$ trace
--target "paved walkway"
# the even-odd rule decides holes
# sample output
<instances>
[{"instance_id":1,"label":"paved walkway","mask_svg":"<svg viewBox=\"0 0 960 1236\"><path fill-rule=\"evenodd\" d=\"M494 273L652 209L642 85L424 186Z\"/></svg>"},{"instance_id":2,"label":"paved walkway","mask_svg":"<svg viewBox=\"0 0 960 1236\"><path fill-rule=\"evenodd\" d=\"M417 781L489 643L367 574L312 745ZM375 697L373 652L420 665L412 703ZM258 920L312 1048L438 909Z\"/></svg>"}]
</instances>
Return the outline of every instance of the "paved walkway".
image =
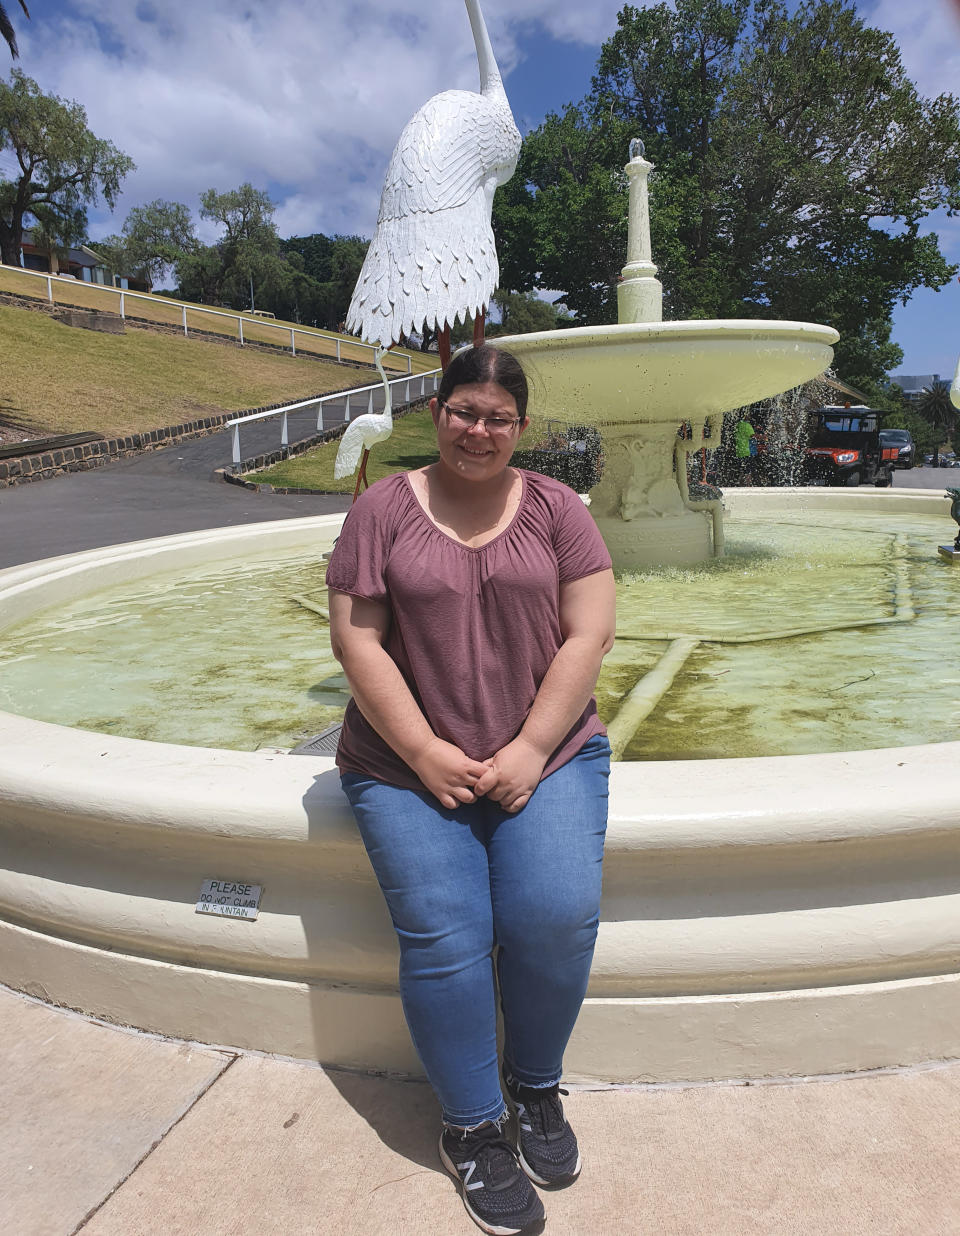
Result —
<instances>
[{"instance_id":1,"label":"paved walkway","mask_svg":"<svg viewBox=\"0 0 960 1236\"><path fill-rule=\"evenodd\" d=\"M233 432L228 430L158 450L111 461L98 468L0 490L0 568L34 560L118 543L218 526L228 526L347 510L350 496L282 495L263 494L225 483L214 475L216 469L231 463ZM280 419L263 421L241 429L244 457L280 448ZM290 416L289 436L292 443L316 431L315 409ZM342 406L333 402L324 412L324 426L328 428L343 421Z\"/></svg>"},{"instance_id":2,"label":"paved walkway","mask_svg":"<svg viewBox=\"0 0 960 1236\"><path fill-rule=\"evenodd\" d=\"M0 988L0 1231L11 1236L222 1236L469 1236L476 1231L436 1155L437 1109L427 1085L322 1069L314 1065L157 1038L99 1024ZM580 1137L585 1167L575 1187L545 1196L548 1236L955 1236L960 1230L960 1191L956 1142L960 1102L960 1064L901 1072L783 1084L589 1089L574 1088L565 1104Z\"/></svg>"}]
</instances>

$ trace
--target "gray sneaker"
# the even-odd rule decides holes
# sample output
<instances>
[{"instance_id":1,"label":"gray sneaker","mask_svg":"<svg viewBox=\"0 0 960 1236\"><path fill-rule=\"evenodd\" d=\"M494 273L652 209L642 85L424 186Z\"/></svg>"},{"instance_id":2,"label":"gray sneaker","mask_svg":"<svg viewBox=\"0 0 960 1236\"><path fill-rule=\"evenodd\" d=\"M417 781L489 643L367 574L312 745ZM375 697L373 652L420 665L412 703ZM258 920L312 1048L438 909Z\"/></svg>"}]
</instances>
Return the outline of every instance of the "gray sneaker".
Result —
<instances>
[{"instance_id":1,"label":"gray sneaker","mask_svg":"<svg viewBox=\"0 0 960 1236\"><path fill-rule=\"evenodd\" d=\"M576 1137L564 1115L560 1095L568 1093L557 1085L543 1089L524 1086L508 1075L505 1079L508 1095L516 1110L518 1125L518 1149L521 1166L530 1179L541 1186L558 1188L572 1183L580 1173L582 1164Z\"/></svg>"},{"instance_id":2,"label":"gray sneaker","mask_svg":"<svg viewBox=\"0 0 960 1236\"><path fill-rule=\"evenodd\" d=\"M439 1154L443 1165L460 1183L464 1206L475 1223L492 1236L514 1236L539 1230L545 1216L542 1202L519 1166L517 1150L502 1136L501 1129L496 1124L486 1124L473 1131L463 1133L445 1127L440 1137Z\"/></svg>"}]
</instances>

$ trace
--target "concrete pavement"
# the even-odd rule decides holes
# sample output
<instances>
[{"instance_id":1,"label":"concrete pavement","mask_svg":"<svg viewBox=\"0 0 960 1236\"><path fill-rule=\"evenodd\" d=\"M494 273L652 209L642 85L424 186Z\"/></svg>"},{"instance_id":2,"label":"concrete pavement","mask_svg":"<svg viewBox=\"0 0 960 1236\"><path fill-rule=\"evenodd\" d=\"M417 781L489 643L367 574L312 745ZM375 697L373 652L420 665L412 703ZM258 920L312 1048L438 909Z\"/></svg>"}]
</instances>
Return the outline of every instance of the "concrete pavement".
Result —
<instances>
[{"instance_id":1,"label":"concrete pavement","mask_svg":"<svg viewBox=\"0 0 960 1236\"><path fill-rule=\"evenodd\" d=\"M323 1069L316 1065L168 1040L103 1025L0 988L0 1231L18 1236L182 1236L221 1232L236 1236L389 1236L468 1236L477 1230L463 1211L456 1188L437 1161L438 1110L427 1085ZM957 1171L956 1131L960 1107L960 1064L868 1075L777 1084L574 1089L565 1103L581 1142L585 1166L580 1180L566 1191L544 1194L548 1232L557 1236L606 1236L607 1232L669 1236L953 1236L960 1231L960 1178Z\"/></svg>"}]
</instances>

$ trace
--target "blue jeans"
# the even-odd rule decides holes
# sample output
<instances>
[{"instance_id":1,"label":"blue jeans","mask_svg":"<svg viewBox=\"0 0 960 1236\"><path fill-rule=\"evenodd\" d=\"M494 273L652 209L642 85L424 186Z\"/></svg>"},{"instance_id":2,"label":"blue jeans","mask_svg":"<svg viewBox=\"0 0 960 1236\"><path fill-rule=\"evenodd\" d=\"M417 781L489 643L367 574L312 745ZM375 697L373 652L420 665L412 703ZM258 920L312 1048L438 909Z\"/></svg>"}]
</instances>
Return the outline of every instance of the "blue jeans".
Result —
<instances>
[{"instance_id":1,"label":"blue jeans","mask_svg":"<svg viewBox=\"0 0 960 1236\"><path fill-rule=\"evenodd\" d=\"M523 1085L546 1088L560 1081L563 1054L586 991L598 926L603 849L606 826L610 746L604 736L591 738L572 760L542 781L524 808L511 815L486 797L448 811L430 794L389 785L351 772L341 778L400 942L400 993L412 1040L449 1125L470 1126L499 1119L505 1109L500 1083L496 1036L497 1008L494 949L505 1030L504 1069Z\"/></svg>"}]
</instances>

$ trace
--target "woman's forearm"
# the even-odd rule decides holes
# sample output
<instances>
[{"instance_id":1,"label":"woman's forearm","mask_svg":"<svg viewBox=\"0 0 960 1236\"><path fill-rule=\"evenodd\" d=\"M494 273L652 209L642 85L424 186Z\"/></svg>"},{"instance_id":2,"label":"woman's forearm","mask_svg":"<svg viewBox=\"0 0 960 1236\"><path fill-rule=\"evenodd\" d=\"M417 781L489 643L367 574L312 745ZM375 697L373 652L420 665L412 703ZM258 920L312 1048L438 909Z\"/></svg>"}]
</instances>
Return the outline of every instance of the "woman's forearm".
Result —
<instances>
[{"instance_id":1,"label":"woman's forearm","mask_svg":"<svg viewBox=\"0 0 960 1236\"><path fill-rule=\"evenodd\" d=\"M556 749L583 711L593 694L603 657L610 647L592 635L570 637L562 644L542 681L530 711L519 735L546 758Z\"/></svg>"},{"instance_id":2,"label":"woman's forearm","mask_svg":"<svg viewBox=\"0 0 960 1236\"><path fill-rule=\"evenodd\" d=\"M382 646L372 641L364 641L355 647L342 649L340 660L354 699L364 718L405 763L412 767L417 757L435 736L396 664Z\"/></svg>"}]
</instances>

